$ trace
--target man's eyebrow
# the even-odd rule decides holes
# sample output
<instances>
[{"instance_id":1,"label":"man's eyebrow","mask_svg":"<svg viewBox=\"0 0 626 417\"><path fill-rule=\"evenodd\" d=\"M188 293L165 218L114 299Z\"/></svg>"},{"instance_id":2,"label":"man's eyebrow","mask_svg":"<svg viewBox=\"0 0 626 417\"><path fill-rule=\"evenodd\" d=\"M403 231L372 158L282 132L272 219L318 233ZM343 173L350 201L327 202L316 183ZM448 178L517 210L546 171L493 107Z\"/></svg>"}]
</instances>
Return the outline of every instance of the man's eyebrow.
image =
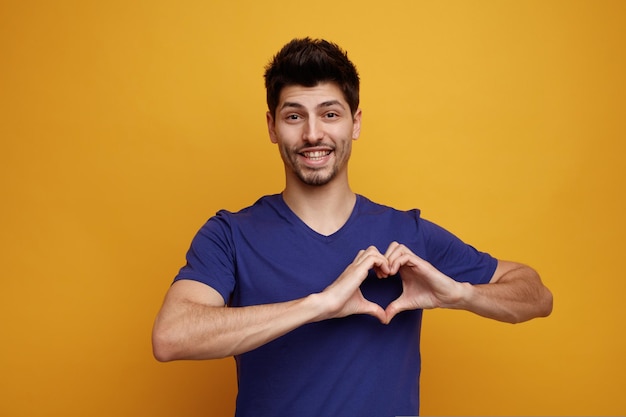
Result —
<instances>
[{"instance_id":1,"label":"man's eyebrow","mask_svg":"<svg viewBox=\"0 0 626 417\"><path fill-rule=\"evenodd\" d=\"M338 100L331 100L320 103L315 107L319 108L330 107L336 105L340 106L342 109L345 108L343 104ZM296 102L292 102L286 101L281 105L281 109L288 108L304 108L305 106L300 103Z\"/></svg>"},{"instance_id":2,"label":"man's eyebrow","mask_svg":"<svg viewBox=\"0 0 626 417\"><path fill-rule=\"evenodd\" d=\"M281 109L288 108L303 108L305 107L301 104L296 102L290 102L286 101L281 105Z\"/></svg>"},{"instance_id":3,"label":"man's eyebrow","mask_svg":"<svg viewBox=\"0 0 626 417\"><path fill-rule=\"evenodd\" d=\"M331 100L329 101L323 102L318 105L317 107L319 108L326 107L330 107L336 105L341 106L339 107L344 108L343 104L338 100Z\"/></svg>"}]
</instances>

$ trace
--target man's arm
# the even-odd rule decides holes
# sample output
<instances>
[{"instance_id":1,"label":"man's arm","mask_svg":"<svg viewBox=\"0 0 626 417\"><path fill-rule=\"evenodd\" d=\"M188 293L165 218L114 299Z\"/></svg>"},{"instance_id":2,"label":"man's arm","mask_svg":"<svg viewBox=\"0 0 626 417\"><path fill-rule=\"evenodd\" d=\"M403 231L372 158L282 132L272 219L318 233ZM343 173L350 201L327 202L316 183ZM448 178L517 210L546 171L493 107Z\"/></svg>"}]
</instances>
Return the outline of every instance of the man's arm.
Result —
<instances>
[{"instance_id":1,"label":"man's arm","mask_svg":"<svg viewBox=\"0 0 626 417\"><path fill-rule=\"evenodd\" d=\"M359 252L355 259L334 282L322 292L299 299L280 303L242 307L227 307L221 295L212 288L202 283L186 280L177 281L170 287L154 324L152 338L154 357L161 362L181 359L210 359L231 356L249 351L279 337L304 324L331 318L344 317L353 314L369 314L385 322L385 313L381 307L366 300L358 287L374 267L386 274L388 270L386 259L374 247Z\"/></svg>"},{"instance_id":2,"label":"man's arm","mask_svg":"<svg viewBox=\"0 0 626 417\"><path fill-rule=\"evenodd\" d=\"M465 285L467 291L456 306L450 308L459 308L467 310L488 318L511 323L517 323L540 317L545 317L551 314L553 306L553 295L543 284L537 272L528 266L515 262L499 260L497 268L489 284L475 285Z\"/></svg>"},{"instance_id":3,"label":"man's arm","mask_svg":"<svg viewBox=\"0 0 626 417\"><path fill-rule=\"evenodd\" d=\"M403 294L386 308L388 322L400 311L421 308L438 308L463 309L491 319L512 323L518 323L538 317L545 317L551 313L553 305L552 293L545 287L536 271L525 265L508 261L499 261L495 272L488 284L474 285L455 281L438 270L433 266L413 253L406 246L393 242L387 251L391 275L400 272L403 283Z\"/></svg>"},{"instance_id":4,"label":"man's arm","mask_svg":"<svg viewBox=\"0 0 626 417\"><path fill-rule=\"evenodd\" d=\"M226 307L221 295L211 287L199 282L188 280L180 280L173 284L166 295L163 305L157 316L153 330L153 346L154 356L160 361L168 361L180 359L209 359L229 356L253 349L276 338L305 323L312 321L319 313L319 308L313 300L306 298L283 303L235 308Z\"/></svg>"}]
</instances>

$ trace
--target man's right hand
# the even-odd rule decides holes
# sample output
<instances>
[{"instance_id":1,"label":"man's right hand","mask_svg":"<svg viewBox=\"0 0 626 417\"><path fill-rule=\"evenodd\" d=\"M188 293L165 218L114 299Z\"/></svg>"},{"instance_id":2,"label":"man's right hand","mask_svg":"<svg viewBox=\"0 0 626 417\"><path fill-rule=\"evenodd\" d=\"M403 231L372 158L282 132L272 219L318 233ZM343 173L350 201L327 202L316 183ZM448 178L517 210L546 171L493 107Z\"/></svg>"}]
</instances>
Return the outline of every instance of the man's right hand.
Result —
<instances>
[{"instance_id":1,"label":"man's right hand","mask_svg":"<svg viewBox=\"0 0 626 417\"><path fill-rule=\"evenodd\" d=\"M379 278L383 278L389 275L389 268L387 258L382 254L373 245L364 250L360 250L353 261L334 282L330 285L319 295L325 307L323 310L326 314L320 319L338 318L356 314L368 314L378 318L381 322L386 323L386 313L381 306L366 299L360 290L360 286L367 276L370 270L374 270Z\"/></svg>"}]
</instances>

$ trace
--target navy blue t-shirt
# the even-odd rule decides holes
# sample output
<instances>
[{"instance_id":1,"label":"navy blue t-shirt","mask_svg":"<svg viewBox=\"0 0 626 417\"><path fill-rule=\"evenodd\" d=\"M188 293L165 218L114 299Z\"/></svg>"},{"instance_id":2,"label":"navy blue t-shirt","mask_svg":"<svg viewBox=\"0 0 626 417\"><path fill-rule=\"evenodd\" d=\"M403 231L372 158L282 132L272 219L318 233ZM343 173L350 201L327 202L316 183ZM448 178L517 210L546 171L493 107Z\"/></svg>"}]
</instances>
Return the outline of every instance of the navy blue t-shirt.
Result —
<instances>
[{"instance_id":1,"label":"navy blue t-shirt","mask_svg":"<svg viewBox=\"0 0 626 417\"><path fill-rule=\"evenodd\" d=\"M420 217L419 210L402 211L377 204L358 194L353 212L344 226L328 237L312 230L289 209L280 194L260 198L255 204L236 213L223 210L208 220L194 238L187 254L187 262L174 280L191 279L207 284L220 293L229 306L236 307L290 301L321 291L333 282L354 259L359 251L373 245L383 254L392 241L400 242L454 280L476 284L487 283L495 271L497 260L465 243L444 229ZM237 416L272 417L282 416L315 417L347 416L378 417L419 414L420 338L422 310L400 312L387 326L367 314L307 324L252 351L236 356L238 379ZM372 271L361 287L363 295L384 308L401 294L402 288L399 276L379 280Z\"/></svg>"}]
</instances>

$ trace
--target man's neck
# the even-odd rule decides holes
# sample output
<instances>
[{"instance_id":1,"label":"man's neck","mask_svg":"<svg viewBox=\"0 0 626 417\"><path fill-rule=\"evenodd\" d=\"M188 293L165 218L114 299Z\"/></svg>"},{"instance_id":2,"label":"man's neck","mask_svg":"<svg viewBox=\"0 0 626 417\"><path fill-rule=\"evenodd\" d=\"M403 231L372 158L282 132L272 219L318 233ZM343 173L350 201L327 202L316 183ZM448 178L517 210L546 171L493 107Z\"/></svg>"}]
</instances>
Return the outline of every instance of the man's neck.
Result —
<instances>
[{"instance_id":1,"label":"man's neck","mask_svg":"<svg viewBox=\"0 0 626 417\"><path fill-rule=\"evenodd\" d=\"M329 184L322 186L308 186L302 184L298 186L287 186L282 194L284 200L291 210L306 224L312 229L321 234L327 236L332 234L339 230L347 221L353 211L356 200L356 196L347 183L342 184Z\"/></svg>"}]
</instances>

